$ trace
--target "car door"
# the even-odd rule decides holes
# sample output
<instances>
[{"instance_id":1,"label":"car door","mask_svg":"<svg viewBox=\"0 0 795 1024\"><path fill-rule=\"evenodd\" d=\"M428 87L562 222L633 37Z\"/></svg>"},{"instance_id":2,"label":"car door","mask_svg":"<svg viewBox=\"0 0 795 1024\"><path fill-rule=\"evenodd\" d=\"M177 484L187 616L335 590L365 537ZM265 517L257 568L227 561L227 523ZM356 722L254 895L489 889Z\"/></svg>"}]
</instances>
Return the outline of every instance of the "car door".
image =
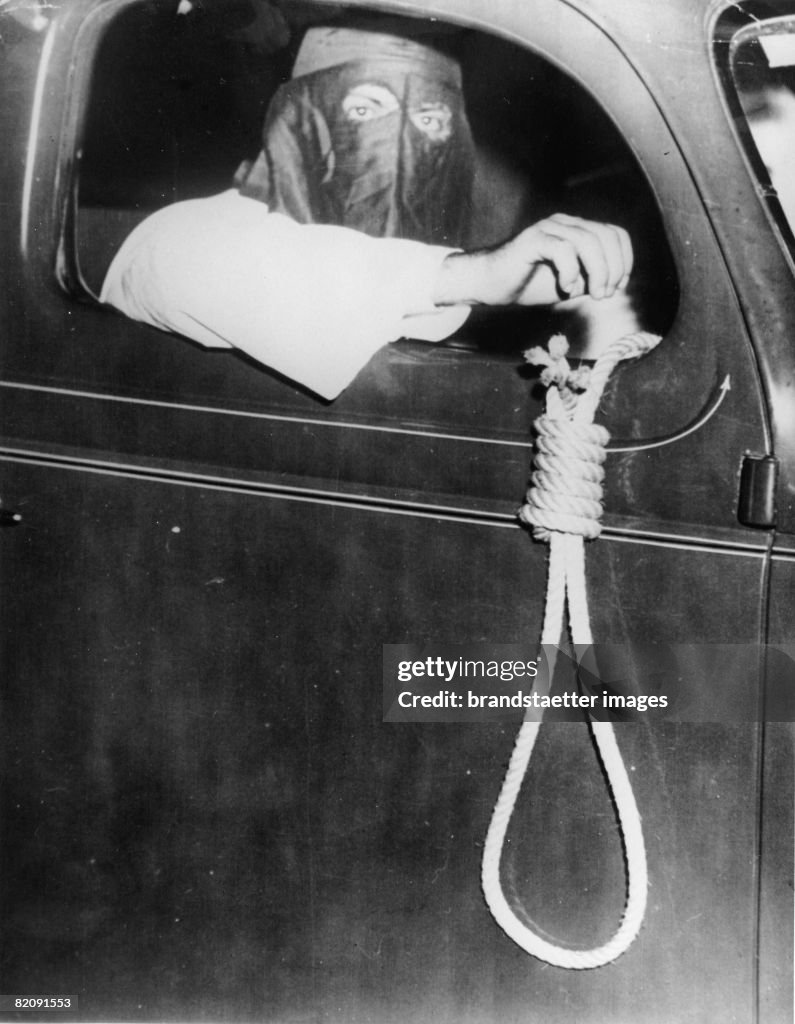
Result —
<instances>
[{"instance_id":1,"label":"car door","mask_svg":"<svg viewBox=\"0 0 795 1024\"><path fill-rule=\"evenodd\" d=\"M514 737L511 724L386 724L381 719L382 644L536 642L543 613L547 553L516 524L542 397L515 344L502 344L507 320L437 349L407 341L383 350L331 406L240 357L210 353L111 313L96 302L87 239L106 246L153 205L222 183L227 165L165 187L174 164L140 129L144 122L182 158L178 129L204 113L180 61L201 51L208 74L253 75L230 36L166 5L78 0L67 8L38 12L47 24L6 19L3 127L3 509L8 511L3 553L5 978L10 991L74 990L87 1012L113 1019L228 1015L269 1020L603 1020L753 1020L757 1009L762 762L765 751L762 724L634 721L617 727L644 824L651 882L646 924L632 949L608 969L568 973L527 958L491 921L478 887L480 849ZM614 438L607 465L605 532L587 550L587 578L595 639L620 644L757 645L764 641L771 527L738 522L743 460L771 453L767 408L746 320L694 156L702 140L675 134L670 78L615 18L552 0L498 6L453 0L403 9L469 32L471 74L489 63L528 82L523 60L590 96L632 157L632 187L643 181L657 218L634 242L649 267L665 267L677 298L658 349L615 373L598 414ZM575 946L602 942L615 927L625 900L622 851L610 800L584 724L545 726L503 862L518 898L540 928ZM97 106L98 61L125 62L145 114L134 127ZM769 1020L782 1005L790 935L766 944ZM131 149L156 171L142 191L118 155ZM145 81L149 48L175 62L162 73L171 93ZM702 85L710 69L691 53L683 66ZM251 140L232 128L217 145L244 148ZM263 90L277 73L268 62L256 65ZM704 706L714 699L716 679L704 671ZM589 207L571 180L562 197ZM713 121L704 127L708 142L728 129ZM777 853L769 862L778 880L788 871ZM545 327L527 323L532 342Z\"/></svg>"}]
</instances>

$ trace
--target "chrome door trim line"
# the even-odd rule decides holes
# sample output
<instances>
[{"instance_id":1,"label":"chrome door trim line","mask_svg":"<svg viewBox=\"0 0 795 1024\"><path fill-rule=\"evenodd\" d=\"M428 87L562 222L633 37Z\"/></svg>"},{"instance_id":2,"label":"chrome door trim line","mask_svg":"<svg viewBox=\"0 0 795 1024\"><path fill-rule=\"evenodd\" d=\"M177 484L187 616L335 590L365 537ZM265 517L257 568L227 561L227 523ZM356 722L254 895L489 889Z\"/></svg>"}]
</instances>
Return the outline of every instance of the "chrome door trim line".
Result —
<instances>
[{"instance_id":1,"label":"chrome door trim line","mask_svg":"<svg viewBox=\"0 0 795 1024\"><path fill-rule=\"evenodd\" d=\"M0 381L0 387L61 395L74 398L84 398L175 410L299 424L352 429L420 437L516 447L530 451L533 442L478 437L408 428L393 427L352 422L223 408L185 403L175 403L152 399L141 399L128 396L111 395L89 391L28 384L12 381Z\"/></svg>"},{"instance_id":2,"label":"chrome door trim line","mask_svg":"<svg viewBox=\"0 0 795 1024\"><path fill-rule=\"evenodd\" d=\"M4 461L60 469L228 492L393 514L439 519L520 530L515 514L474 510L450 506L337 492L252 481L239 478L205 475L174 470L139 466L106 460L96 460L50 454L0 445L0 462ZM693 536L606 526L601 536L607 540L686 550L698 549L707 552L765 558L768 552L766 547L720 541L709 541Z\"/></svg>"}]
</instances>

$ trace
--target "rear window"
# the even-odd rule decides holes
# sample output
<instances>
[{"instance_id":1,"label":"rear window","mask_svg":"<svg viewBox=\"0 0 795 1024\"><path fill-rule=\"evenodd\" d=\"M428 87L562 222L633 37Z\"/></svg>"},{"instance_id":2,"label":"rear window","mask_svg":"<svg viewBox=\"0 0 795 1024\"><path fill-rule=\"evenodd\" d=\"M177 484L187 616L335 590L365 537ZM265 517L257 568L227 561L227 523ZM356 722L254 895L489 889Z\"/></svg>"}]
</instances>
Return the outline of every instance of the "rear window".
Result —
<instances>
[{"instance_id":1,"label":"rear window","mask_svg":"<svg viewBox=\"0 0 795 1024\"><path fill-rule=\"evenodd\" d=\"M795 256L795 113L795 11L771 17L769 5L753 4L732 9L719 21L717 35L717 58L724 88L739 138L743 147L760 196L774 224L781 243L790 254Z\"/></svg>"}]
</instances>

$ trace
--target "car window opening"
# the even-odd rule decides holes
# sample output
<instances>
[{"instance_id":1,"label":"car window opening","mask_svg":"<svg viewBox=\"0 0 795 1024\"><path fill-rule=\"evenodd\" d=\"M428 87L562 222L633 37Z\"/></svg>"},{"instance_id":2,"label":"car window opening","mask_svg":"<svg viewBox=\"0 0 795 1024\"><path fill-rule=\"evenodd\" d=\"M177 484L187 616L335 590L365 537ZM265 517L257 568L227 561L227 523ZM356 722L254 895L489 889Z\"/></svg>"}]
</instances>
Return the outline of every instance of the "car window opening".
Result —
<instances>
[{"instance_id":1,"label":"car window opening","mask_svg":"<svg viewBox=\"0 0 795 1024\"><path fill-rule=\"evenodd\" d=\"M741 32L733 46L730 71L745 124L741 126L741 134L747 141L755 174L774 217L788 239L792 239L795 232L795 182L791 171L795 158L795 19L789 17L754 23L752 29Z\"/></svg>"},{"instance_id":2,"label":"car window opening","mask_svg":"<svg viewBox=\"0 0 795 1024\"><path fill-rule=\"evenodd\" d=\"M211 195L231 187L241 167L252 164L261 145L262 127L271 99L287 80L305 26L328 14L300 4L291 24L248 25L242 7L182 5L176 17L172 6L131 3L107 26L96 54L81 141L74 242L82 287L96 298L113 255L132 229L154 211L177 201ZM615 125L586 90L546 61L521 47L481 33L446 25L443 45L461 65L466 109L475 145L471 216L463 248L497 245L528 224L557 211L625 227L632 237L636 263L626 298L596 319L573 308L476 310L461 330L440 344L454 350L480 351L516 361L518 353L558 332L566 333L575 356L590 358L617 335L638 327L664 335L674 318L678 297L676 274L660 212L644 173ZM344 116L373 125L390 116L384 83L368 82L366 93L346 93ZM450 111L445 103L425 104L413 122L429 141L449 131Z\"/></svg>"}]
</instances>

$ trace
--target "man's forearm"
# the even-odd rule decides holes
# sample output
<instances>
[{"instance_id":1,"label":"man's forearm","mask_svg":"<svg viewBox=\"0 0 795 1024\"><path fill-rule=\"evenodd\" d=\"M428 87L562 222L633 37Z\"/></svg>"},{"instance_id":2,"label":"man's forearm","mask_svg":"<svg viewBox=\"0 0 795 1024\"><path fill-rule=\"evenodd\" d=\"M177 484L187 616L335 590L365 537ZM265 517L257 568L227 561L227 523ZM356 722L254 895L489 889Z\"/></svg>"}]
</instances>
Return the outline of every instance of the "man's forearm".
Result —
<instances>
[{"instance_id":1,"label":"man's forearm","mask_svg":"<svg viewBox=\"0 0 795 1024\"><path fill-rule=\"evenodd\" d=\"M632 247L628 234L621 228L557 214L526 229L513 239L494 249L469 253L452 253L442 263L433 291L436 305L504 305L516 303L523 305L549 304L587 294L597 300L608 298L626 287L632 267Z\"/></svg>"},{"instance_id":2,"label":"man's forearm","mask_svg":"<svg viewBox=\"0 0 795 1024\"><path fill-rule=\"evenodd\" d=\"M500 306L520 302L526 305L554 303L562 297L556 289L554 275L551 269L540 262L528 269L526 274L515 280L502 272L500 250L450 254L441 265L433 292L434 301L437 306L476 305Z\"/></svg>"}]
</instances>

